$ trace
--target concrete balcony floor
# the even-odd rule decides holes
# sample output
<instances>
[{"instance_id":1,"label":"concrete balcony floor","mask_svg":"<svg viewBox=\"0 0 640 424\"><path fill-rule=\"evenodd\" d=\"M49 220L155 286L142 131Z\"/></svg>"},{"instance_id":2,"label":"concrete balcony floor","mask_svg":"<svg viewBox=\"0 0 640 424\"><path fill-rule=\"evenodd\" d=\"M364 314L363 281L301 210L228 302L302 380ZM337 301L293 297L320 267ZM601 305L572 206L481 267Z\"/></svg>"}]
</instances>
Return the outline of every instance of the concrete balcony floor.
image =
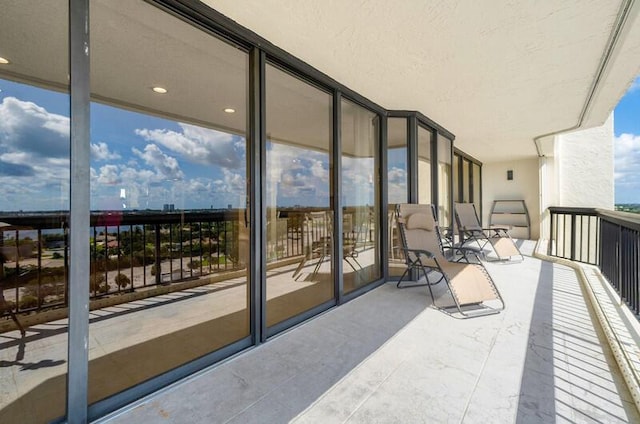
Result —
<instances>
[{"instance_id":1,"label":"concrete balcony floor","mask_svg":"<svg viewBox=\"0 0 640 424\"><path fill-rule=\"evenodd\" d=\"M261 345L176 384L102 420L111 423L187 422L192 423L343 423L432 423L437 422L492 423L600 422L605 423L640 422L640 417L603 336L586 302L579 282L572 269L528 256L521 264L486 264L505 300L506 308L501 314L466 320L455 319L430 307L431 301L426 287L396 289L394 283L388 283L338 308L333 309ZM521 247L524 252L533 251L533 242L525 242Z\"/></svg>"}]
</instances>

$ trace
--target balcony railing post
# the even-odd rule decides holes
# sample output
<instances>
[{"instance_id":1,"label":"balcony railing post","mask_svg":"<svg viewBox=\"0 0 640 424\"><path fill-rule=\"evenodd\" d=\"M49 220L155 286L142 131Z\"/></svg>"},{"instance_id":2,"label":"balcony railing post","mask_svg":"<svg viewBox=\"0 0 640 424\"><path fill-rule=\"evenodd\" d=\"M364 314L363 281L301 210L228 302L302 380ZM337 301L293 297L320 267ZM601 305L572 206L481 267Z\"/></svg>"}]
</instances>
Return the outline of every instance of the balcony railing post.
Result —
<instances>
[{"instance_id":1,"label":"balcony railing post","mask_svg":"<svg viewBox=\"0 0 640 424\"><path fill-rule=\"evenodd\" d=\"M161 241L160 224L156 223L154 226L155 232L155 260L153 265L155 272L155 280L156 284L161 284L161 272L162 274L161 265Z\"/></svg>"},{"instance_id":2,"label":"balcony railing post","mask_svg":"<svg viewBox=\"0 0 640 424\"><path fill-rule=\"evenodd\" d=\"M570 259L575 261L576 236L577 237L578 232L576 228L576 214L571 214L571 223L570 238L571 236L570 243Z\"/></svg>"},{"instance_id":3,"label":"balcony railing post","mask_svg":"<svg viewBox=\"0 0 640 424\"><path fill-rule=\"evenodd\" d=\"M63 223L64 233L64 302L65 306L68 306L69 279L69 225L65 222ZM56 293L57 295L57 288Z\"/></svg>"},{"instance_id":4,"label":"balcony railing post","mask_svg":"<svg viewBox=\"0 0 640 424\"><path fill-rule=\"evenodd\" d=\"M547 252L548 255L552 255L552 250L554 242L556 238L554 236L554 217L557 215L553 212L550 212L550 227L549 240Z\"/></svg>"},{"instance_id":5,"label":"balcony railing post","mask_svg":"<svg viewBox=\"0 0 640 424\"><path fill-rule=\"evenodd\" d=\"M548 251L551 255L597 265L608 282L618 293L621 303L625 302L636 315L640 314L640 217L633 214L585 208L574 208L550 207L550 231ZM567 232L570 233L570 255L565 252ZM585 229L585 218L587 218L587 228ZM560 236L563 242L559 243Z\"/></svg>"}]
</instances>

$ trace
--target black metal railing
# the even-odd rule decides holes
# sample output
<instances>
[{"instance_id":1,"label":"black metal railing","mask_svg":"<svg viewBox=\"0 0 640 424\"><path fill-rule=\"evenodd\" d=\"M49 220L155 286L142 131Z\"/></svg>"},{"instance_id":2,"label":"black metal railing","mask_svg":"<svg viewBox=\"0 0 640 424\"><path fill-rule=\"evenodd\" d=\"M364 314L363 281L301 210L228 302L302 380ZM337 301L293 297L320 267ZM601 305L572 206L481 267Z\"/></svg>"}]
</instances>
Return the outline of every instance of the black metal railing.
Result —
<instances>
[{"instance_id":1,"label":"black metal railing","mask_svg":"<svg viewBox=\"0 0 640 424\"><path fill-rule=\"evenodd\" d=\"M193 281L197 284L209 284L213 275L245 269L249 258L249 232L244 209L226 209L222 210L161 211L106 211L92 212L90 219L90 271L89 276L90 296L92 300L140 291L177 282ZM0 214L0 317L20 312L42 311L67 305L69 268L74 261L70 256L67 211L52 212L14 213ZM331 212L325 208L281 208L267 211L266 228L267 235L266 250L267 263L286 266L289 262L279 262L307 255L316 240L327 235L310 234L308 217L311 212ZM370 207L351 207L344 210L345 215L356 217L349 231L359 231L358 243L362 246L370 245L375 236L376 227L371 218ZM329 225L323 231L331 230Z\"/></svg>"},{"instance_id":2,"label":"black metal railing","mask_svg":"<svg viewBox=\"0 0 640 424\"><path fill-rule=\"evenodd\" d=\"M588 208L574 208L550 207L550 239L547 254L589 264L597 265L612 286L638 317L640 310L640 215L636 214Z\"/></svg>"},{"instance_id":3,"label":"black metal railing","mask_svg":"<svg viewBox=\"0 0 640 424\"><path fill-rule=\"evenodd\" d=\"M230 210L155 212L136 211L128 212L92 212L90 223L90 274L89 279L91 299L148 289L155 286L196 279L213 274L245 269L249 254L248 231L244 224L244 210ZM68 218L67 212L45 212L41 213L13 213L0 216L0 317L15 312L41 311L66 305L68 296L68 274L72 259L69 255ZM306 211L282 210L279 214L280 230L271 237L268 247L272 253L268 260L272 262L302 255L304 251L302 227Z\"/></svg>"}]
</instances>

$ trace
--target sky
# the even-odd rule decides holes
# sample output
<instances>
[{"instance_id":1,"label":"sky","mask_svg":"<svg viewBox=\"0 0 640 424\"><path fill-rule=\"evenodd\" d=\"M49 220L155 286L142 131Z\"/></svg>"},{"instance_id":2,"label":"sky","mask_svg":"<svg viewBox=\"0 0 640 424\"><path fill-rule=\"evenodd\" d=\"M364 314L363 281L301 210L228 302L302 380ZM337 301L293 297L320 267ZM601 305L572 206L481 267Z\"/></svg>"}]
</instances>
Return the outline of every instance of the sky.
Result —
<instances>
[{"instance_id":1,"label":"sky","mask_svg":"<svg viewBox=\"0 0 640 424\"><path fill-rule=\"evenodd\" d=\"M614 115L614 132L615 138L614 142L615 162L614 168L615 178L615 203L640 203L640 76L638 76L615 108Z\"/></svg>"},{"instance_id":2,"label":"sky","mask_svg":"<svg viewBox=\"0 0 640 424\"><path fill-rule=\"evenodd\" d=\"M173 205L175 209L245 208L247 195L246 160L246 140L242 136L134 112L93 102L90 111L91 121L90 206L92 210L160 210L166 205ZM0 79L0 211L40 211L69 209L69 99L67 94ZM316 151L268 141L266 148L267 166L266 198L267 206L285 206L330 207L330 169L328 152ZM343 158L344 205L372 205L374 201L373 177L375 173L373 158Z\"/></svg>"}]
</instances>

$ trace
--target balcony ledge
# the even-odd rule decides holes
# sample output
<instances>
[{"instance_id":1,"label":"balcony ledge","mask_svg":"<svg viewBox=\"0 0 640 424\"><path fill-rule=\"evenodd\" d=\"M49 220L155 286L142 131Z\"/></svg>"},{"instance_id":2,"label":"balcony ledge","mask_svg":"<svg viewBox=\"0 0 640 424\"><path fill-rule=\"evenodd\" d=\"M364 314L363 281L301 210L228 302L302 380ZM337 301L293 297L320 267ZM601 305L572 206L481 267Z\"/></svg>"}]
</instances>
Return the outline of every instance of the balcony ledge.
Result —
<instances>
[{"instance_id":1,"label":"balcony ledge","mask_svg":"<svg viewBox=\"0 0 640 424\"><path fill-rule=\"evenodd\" d=\"M539 259L564 265L574 269L593 311L610 347L636 406L640 412L640 322L625 304L596 266L577 262L547 255L547 240L541 240L537 243L534 255Z\"/></svg>"}]
</instances>

